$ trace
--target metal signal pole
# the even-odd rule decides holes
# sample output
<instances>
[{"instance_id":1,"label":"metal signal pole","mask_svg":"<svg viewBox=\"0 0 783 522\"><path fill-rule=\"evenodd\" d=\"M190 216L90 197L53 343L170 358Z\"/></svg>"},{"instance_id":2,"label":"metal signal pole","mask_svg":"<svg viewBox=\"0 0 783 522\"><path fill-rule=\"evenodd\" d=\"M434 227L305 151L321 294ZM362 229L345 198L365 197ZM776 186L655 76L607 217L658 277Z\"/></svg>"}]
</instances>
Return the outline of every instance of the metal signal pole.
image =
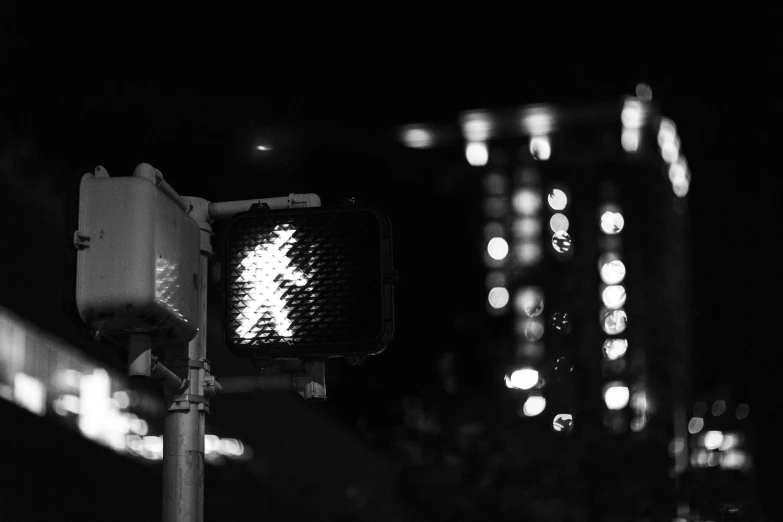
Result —
<instances>
[{"instance_id":1,"label":"metal signal pole","mask_svg":"<svg viewBox=\"0 0 783 522\"><path fill-rule=\"evenodd\" d=\"M208 213L209 202L199 198L186 198L193 205L189 213L198 222L201 232L201 252L197 283L199 296L198 305L200 310L198 334L188 344L166 349L167 365L188 381L183 391L177 392L167 389L165 393L166 414L163 439L163 522L202 522L204 503L204 463L205 417L209 410L209 398L215 394L218 387L210 372L210 367L207 358L207 291L208 259L212 255L210 219Z\"/></svg>"}]
</instances>

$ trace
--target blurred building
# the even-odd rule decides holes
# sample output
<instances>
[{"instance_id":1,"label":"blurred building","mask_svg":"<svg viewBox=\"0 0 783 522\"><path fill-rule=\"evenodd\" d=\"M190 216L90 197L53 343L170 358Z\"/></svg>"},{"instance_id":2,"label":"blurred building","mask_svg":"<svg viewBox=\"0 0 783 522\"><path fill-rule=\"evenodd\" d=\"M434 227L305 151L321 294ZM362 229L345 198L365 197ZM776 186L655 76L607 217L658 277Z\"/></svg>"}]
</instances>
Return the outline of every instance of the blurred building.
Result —
<instances>
[{"instance_id":1,"label":"blurred building","mask_svg":"<svg viewBox=\"0 0 783 522\"><path fill-rule=\"evenodd\" d=\"M480 110L463 113L459 119L465 158L476 174L475 201L480 218L476 246L485 267L480 279L485 313L481 353L495 364L494 381L498 399L504 406L501 425L524 441L527 462L515 464L512 474L536 474L543 464L553 475L551 492L539 491L541 497L566 498L582 507L582 515L594 520L662 519L688 515L689 505L683 478L689 463L688 445L671 443L687 438L691 336L689 314L689 253L687 197L691 176L674 123L660 114L643 88L636 96L610 104L569 108L540 105L504 110ZM426 125L412 125L403 130L402 140L414 148L431 148L455 143L454 133Z\"/></svg>"},{"instance_id":2,"label":"blurred building","mask_svg":"<svg viewBox=\"0 0 783 522\"><path fill-rule=\"evenodd\" d=\"M698 394L689 412L688 440L676 439L673 444L678 445L687 444L690 453L689 468L685 482L693 513L706 519L731 520L741 520L754 519L760 510L756 493L752 451L755 440L750 407L747 403L737 401L726 388Z\"/></svg>"}]
</instances>

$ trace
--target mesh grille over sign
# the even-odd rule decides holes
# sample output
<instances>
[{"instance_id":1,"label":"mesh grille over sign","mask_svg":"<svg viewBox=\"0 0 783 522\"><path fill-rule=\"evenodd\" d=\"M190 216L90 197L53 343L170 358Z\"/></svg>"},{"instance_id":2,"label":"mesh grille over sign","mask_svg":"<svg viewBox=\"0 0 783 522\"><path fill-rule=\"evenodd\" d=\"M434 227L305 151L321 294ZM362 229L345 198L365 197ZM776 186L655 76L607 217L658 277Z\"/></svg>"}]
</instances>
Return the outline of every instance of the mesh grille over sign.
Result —
<instances>
[{"instance_id":1,"label":"mesh grille over sign","mask_svg":"<svg viewBox=\"0 0 783 522\"><path fill-rule=\"evenodd\" d=\"M301 209L289 211L270 211L236 216L229 226L227 250L228 316L227 330L229 347L239 356L334 355L380 351L376 344L384 329L384 255L382 241L384 224L382 216L373 211L357 209Z\"/></svg>"}]
</instances>

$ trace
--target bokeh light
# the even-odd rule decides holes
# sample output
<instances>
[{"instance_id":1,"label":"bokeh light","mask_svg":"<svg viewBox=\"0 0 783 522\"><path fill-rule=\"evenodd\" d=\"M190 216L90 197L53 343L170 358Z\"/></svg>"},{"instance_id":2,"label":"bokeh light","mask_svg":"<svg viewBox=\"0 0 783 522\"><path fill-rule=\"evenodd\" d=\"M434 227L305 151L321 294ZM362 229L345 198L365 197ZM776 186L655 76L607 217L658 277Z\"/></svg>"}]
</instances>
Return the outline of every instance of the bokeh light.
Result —
<instances>
[{"instance_id":1,"label":"bokeh light","mask_svg":"<svg viewBox=\"0 0 783 522\"><path fill-rule=\"evenodd\" d=\"M540 316L544 309L544 302L543 293L539 287L524 287L517 292L515 298L515 305L516 309L519 313L523 313L529 317L534 318Z\"/></svg>"},{"instance_id":2,"label":"bokeh light","mask_svg":"<svg viewBox=\"0 0 783 522\"><path fill-rule=\"evenodd\" d=\"M508 244L504 238L498 237L494 237L489 241L487 249L488 252L491 257L496 260L503 260L507 256L509 249Z\"/></svg>"},{"instance_id":3,"label":"bokeh light","mask_svg":"<svg viewBox=\"0 0 783 522\"><path fill-rule=\"evenodd\" d=\"M519 262L523 265L532 265L540 261L542 254L542 250L540 244L534 241L528 241L517 245L515 248L516 256Z\"/></svg>"},{"instance_id":4,"label":"bokeh light","mask_svg":"<svg viewBox=\"0 0 783 522\"><path fill-rule=\"evenodd\" d=\"M470 142L466 144L465 152L466 158L469 164L473 166L483 166L487 164L489 155L488 149L485 143L481 142Z\"/></svg>"},{"instance_id":5,"label":"bokeh light","mask_svg":"<svg viewBox=\"0 0 783 522\"><path fill-rule=\"evenodd\" d=\"M615 310L606 314L603 319L602 324L603 329L607 334L612 335L619 334L626 330L627 322L627 316L624 310Z\"/></svg>"},{"instance_id":6,"label":"bokeh light","mask_svg":"<svg viewBox=\"0 0 783 522\"><path fill-rule=\"evenodd\" d=\"M626 128L622 130L621 139L621 143L624 150L628 152L633 152L637 151L639 147L640 137L640 133L638 129L632 129Z\"/></svg>"},{"instance_id":7,"label":"bokeh light","mask_svg":"<svg viewBox=\"0 0 783 522\"><path fill-rule=\"evenodd\" d=\"M694 417L689 420L688 426L688 430L690 434L696 434L700 432L704 427L704 419L701 417Z\"/></svg>"},{"instance_id":8,"label":"bokeh light","mask_svg":"<svg viewBox=\"0 0 783 522\"><path fill-rule=\"evenodd\" d=\"M530 189L521 189L516 191L512 199L512 204L516 212L523 215L529 216L537 214L541 206L541 198L538 193Z\"/></svg>"},{"instance_id":9,"label":"bokeh light","mask_svg":"<svg viewBox=\"0 0 783 522\"><path fill-rule=\"evenodd\" d=\"M428 130L423 128L410 127L403 130L402 137L403 141L407 146L415 148L427 148L432 146L434 141L432 133Z\"/></svg>"},{"instance_id":10,"label":"bokeh light","mask_svg":"<svg viewBox=\"0 0 783 522\"><path fill-rule=\"evenodd\" d=\"M511 386L511 387L526 390L533 388L539 381L539 373L537 370L530 368L522 368L512 372L507 378Z\"/></svg>"},{"instance_id":11,"label":"bokeh light","mask_svg":"<svg viewBox=\"0 0 783 522\"><path fill-rule=\"evenodd\" d=\"M624 127L631 129L637 129L641 127L644 119L643 105L637 100L628 99L625 103L621 115L621 120Z\"/></svg>"},{"instance_id":12,"label":"bokeh light","mask_svg":"<svg viewBox=\"0 0 783 522\"><path fill-rule=\"evenodd\" d=\"M572 431L573 427L573 415L571 414L562 413L554 416L553 422L553 430L560 432L568 432Z\"/></svg>"},{"instance_id":13,"label":"bokeh light","mask_svg":"<svg viewBox=\"0 0 783 522\"><path fill-rule=\"evenodd\" d=\"M650 86L644 83L638 83L635 90L637 97L641 100L648 102L652 101L653 94L652 90Z\"/></svg>"},{"instance_id":14,"label":"bokeh light","mask_svg":"<svg viewBox=\"0 0 783 522\"><path fill-rule=\"evenodd\" d=\"M603 263L600 269L601 278L605 284L615 285L623 281L626 273L626 269L624 263L618 259L614 259Z\"/></svg>"},{"instance_id":15,"label":"bokeh light","mask_svg":"<svg viewBox=\"0 0 783 522\"><path fill-rule=\"evenodd\" d=\"M624 226L624 217L620 212L606 211L601 215L601 228L604 233L612 235L621 232Z\"/></svg>"},{"instance_id":16,"label":"bokeh light","mask_svg":"<svg viewBox=\"0 0 783 522\"><path fill-rule=\"evenodd\" d=\"M546 401L544 397L536 395L534 396L528 397L523 406L523 412L525 416L531 417L536 416L542 413L546 406Z\"/></svg>"},{"instance_id":17,"label":"bokeh light","mask_svg":"<svg viewBox=\"0 0 783 522\"><path fill-rule=\"evenodd\" d=\"M486 175L484 179L484 189L487 194L498 195L502 195L506 192L508 183L507 179L501 174L494 172Z\"/></svg>"},{"instance_id":18,"label":"bokeh light","mask_svg":"<svg viewBox=\"0 0 783 522\"><path fill-rule=\"evenodd\" d=\"M527 341L534 342L540 340L543 336L545 332L545 328L543 322L540 318L531 319L529 318L520 319L517 326L519 335L523 336Z\"/></svg>"},{"instance_id":19,"label":"bokeh light","mask_svg":"<svg viewBox=\"0 0 783 522\"><path fill-rule=\"evenodd\" d=\"M607 385L604 390L604 400L607 407L612 410L619 410L626 407L630 398L630 393L628 387L619 382L614 382Z\"/></svg>"},{"instance_id":20,"label":"bokeh light","mask_svg":"<svg viewBox=\"0 0 783 522\"><path fill-rule=\"evenodd\" d=\"M568 199L564 191L556 188L549 193L548 198L548 203L552 210L561 211L565 209L568 203Z\"/></svg>"},{"instance_id":21,"label":"bokeh light","mask_svg":"<svg viewBox=\"0 0 783 522\"><path fill-rule=\"evenodd\" d=\"M705 433L703 441L704 448L711 450L715 450L719 448L723 442L723 434L721 431L717 431L713 430Z\"/></svg>"},{"instance_id":22,"label":"bokeh light","mask_svg":"<svg viewBox=\"0 0 783 522\"><path fill-rule=\"evenodd\" d=\"M504 232L505 230L502 224L498 222L488 222L484 227L484 238L488 241L495 237L501 237L505 235Z\"/></svg>"},{"instance_id":23,"label":"bokeh light","mask_svg":"<svg viewBox=\"0 0 783 522\"><path fill-rule=\"evenodd\" d=\"M488 300L491 307L495 309L500 309L506 306L509 300L509 293L507 289L503 287L496 287L491 289L488 296Z\"/></svg>"},{"instance_id":24,"label":"bokeh light","mask_svg":"<svg viewBox=\"0 0 783 522\"><path fill-rule=\"evenodd\" d=\"M530 138L530 152L533 158L537 160L544 161L549 159L551 155L551 145L548 137L544 136L535 136Z\"/></svg>"},{"instance_id":25,"label":"bokeh light","mask_svg":"<svg viewBox=\"0 0 783 522\"><path fill-rule=\"evenodd\" d=\"M572 244L570 235L566 231L559 230L553 234L552 241L552 245L555 250L559 253L564 253L568 252L571 248Z\"/></svg>"},{"instance_id":26,"label":"bokeh light","mask_svg":"<svg viewBox=\"0 0 783 522\"><path fill-rule=\"evenodd\" d=\"M569 225L569 220L564 214L560 213L555 213L550 219L550 229L554 232L562 231L563 232L567 232Z\"/></svg>"},{"instance_id":27,"label":"bokeh light","mask_svg":"<svg viewBox=\"0 0 783 522\"><path fill-rule=\"evenodd\" d=\"M626 291L624 286L620 285L610 285L605 288L602 293L602 301L607 308L614 309L618 309L625 305L626 299Z\"/></svg>"},{"instance_id":28,"label":"bokeh light","mask_svg":"<svg viewBox=\"0 0 783 522\"><path fill-rule=\"evenodd\" d=\"M603 344L602 349L605 358L609 360L616 360L624 356L627 351L628 345L627 339L617 338L612 339L606 339Z\"/></svg>"},{"instance_id":29,"label":"bokeh light","mask_svg":"<svg viewBox=\"0 0 783 522\"><path fill-rule=\"evenodd\" d=\"M507 284L507 278L505 273L498 271L491 271L486 274L485 280L485 286L489 289L496 287L505 287Z\"/></svg>"}]
</instances>

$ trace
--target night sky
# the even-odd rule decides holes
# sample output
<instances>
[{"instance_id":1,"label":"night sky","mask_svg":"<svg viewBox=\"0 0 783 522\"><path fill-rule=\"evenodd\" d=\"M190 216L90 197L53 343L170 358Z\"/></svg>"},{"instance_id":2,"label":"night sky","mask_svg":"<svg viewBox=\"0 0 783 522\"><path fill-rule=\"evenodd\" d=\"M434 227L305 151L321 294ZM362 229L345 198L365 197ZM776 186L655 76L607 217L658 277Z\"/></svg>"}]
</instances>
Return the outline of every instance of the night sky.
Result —
<instances>
[{"instance_id":1,"label":"night sky","mask_svg":"<svg viewBox=\"0 0 783 522\"><path fill-rule=\"evenodd\" d=\"M455 351L471 349L470 317L475 308L456 274L478 269L473 242L462 232L478 215L457 211L471 202L468 180L429 179L421 170L405 170L406 159L393 160L392 131L400 125L417 122L454 122L460 110L507 107L535 103L581 103L612 100L631 94L639 81L649 84L661 112L675 121L694 179L688 197L693 241L690 265L694 286L694 392L728 388L736 400L750 402L759 435L758 469L769 472L781 461L770 429L779 420L778 389L779 343L778 262L780 190L779 159L771 152L780 136L783 99L772 87L772 79L781 72L779 61L728 65L727 58L653 60L630 66L628 61L564 67L560 65L526 66L523 73L480 79L466 72L407 79L403 69L340 86L322 77L312 77L293 94L272 87L274 75L258 81L204 82L115 81L92 78L81 90L78 78L58 78L48 85L20 78L0 78L3 137L31 136L47 154L42 163L67 169L69 173L100 163L113 175L129 175L140 161L153 164L181 194L218 201L286 195L290 192L316 192L327 205L352 195L386 209L394 225L396 265L401 277L397 293L397 333L388 350L358 369L330 362L328 415L351 429L368 425L380 434L396 413L382 402L388 397L399 398L437 386L436 354L453 345ZM216 375L249 374L249 368L218 348L210 355ZM253 149L258 142L273 143L274 152L264 155ZM5 58L18 67L21 61L10 52ZM210 320L217 325L213 305Z\"/></svg>"}]
</instances>

